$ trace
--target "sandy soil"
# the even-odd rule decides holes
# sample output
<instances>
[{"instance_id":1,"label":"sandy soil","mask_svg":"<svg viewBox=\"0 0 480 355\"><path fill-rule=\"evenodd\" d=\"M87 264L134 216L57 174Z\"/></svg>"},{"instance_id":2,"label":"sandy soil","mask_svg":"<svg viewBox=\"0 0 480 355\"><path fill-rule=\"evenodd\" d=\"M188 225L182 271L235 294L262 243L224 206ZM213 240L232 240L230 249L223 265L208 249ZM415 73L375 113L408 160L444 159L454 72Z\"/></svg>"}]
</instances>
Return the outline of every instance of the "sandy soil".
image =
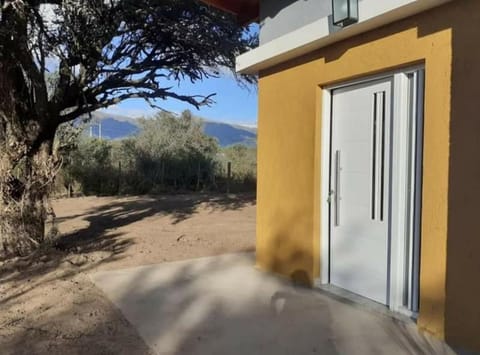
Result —
<instances>
[{"instance_id":1,"label":"sandy soil","mask_svg":"<svg viewBox=\"0 0 480 355\"><path fill-rule=\"evenodd\" d=\"M89 280L89 273L99 270L114 269L233 252L250 251L254 250L255 210L254 197L250 195L224 196L200 195L180 195L176 196L153 196L118 198L81 198L57 200L54 204L62 237L48 250L39 251L35 257L0 262L0 354L151 354L149 350L133 328L122 315Z\"/></svg>"}]
</instances>

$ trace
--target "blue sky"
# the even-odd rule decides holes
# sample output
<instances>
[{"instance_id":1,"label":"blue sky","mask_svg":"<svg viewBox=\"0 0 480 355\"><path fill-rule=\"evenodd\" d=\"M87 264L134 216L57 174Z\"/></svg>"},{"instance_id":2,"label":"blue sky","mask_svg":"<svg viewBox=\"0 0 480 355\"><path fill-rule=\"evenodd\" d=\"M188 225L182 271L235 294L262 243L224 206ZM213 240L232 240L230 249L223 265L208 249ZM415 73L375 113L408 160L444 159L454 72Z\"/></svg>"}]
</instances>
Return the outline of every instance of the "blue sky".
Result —
<instances>
[{"instance_id":1,"label":"blue sky","mask_svg":"<svg viewBox=\"0 0 480 355\"><path fill-rule=\"evenodd\" d=\"M194 114L210 120L255 126L257 125L258 105L257 96L257 88L252 85L247 88L239 85L232 74L224 70L221 78L212 78L193 84L189 80L181 82L179 86L172 89L177 93L191 95L209 95L215 92L216 96L212 99L216 102L208 107L203 107L199 110L183 102L176 100L156 101L157 105L169 111L178 113L186 109L190 109ZM113 107L103 110L121 115L128 116L133 118L152 115L155 111L144 100L138 99L131 99L123 102ZM251 33L258 33L260 27L256 24L251 24L247 30Z\"/></svg>"},{"instance_id":2,"label":"blue sky","mask_svg":"<svg viewBox=\"0 0 480 355\"><path fill-rule=\"evenodd\" d=\"M257 122L257 88L252 85L247 88L240 86L236 81L232 74L225 73L219 78L212 78L193 84L188 81L181 82L179 86L172 89L178 93L192 95L196 94L205 95L216 93L216 96L212 99L216 102L208 107L203 107L199 110L189 104L176 100L160 100L156 101L157 105L169 111L176 112L180 112L186 109L190 109L193 114L210 120L255 126ZM105 111L134 118L144 116L148 116L155 112L144 100L138 99L131 99L123 102L113 107L108 108Z\"/></svg>"},{"instance_id":3,"label":"blue sky","mask_svg":"<svg viewBox=\"0 0 480 355\"><path fill-rule=\"evenodd\" d=\"M221 78L212 78L193 84L189 80L181 82L179 86L172 88L176 93L190 95L208 95L216 93L216 96L212 99L216 102L208 107L203 107L199 110L192 106L182 102L173 99L164 101L160 100L156 101L157 105L169 111L178 113L186 109L190 109L195 115L211 120L256 126L257 122L257 89L253 85L246 88L239 85L232 74L224 70ZM133 118L151 115L157 111L151 108L144 100L138 99L131 99L103 110L115 114L127 116ZM49 70L55 71L58 66L58 62L55 58L50 58ZM50 7L43 7L45 17L50 18L55 16ZM256 24L251 24L247 31L250 33L258 33L260 27ZM166 82L166 86L174 84Z\"/></svg>"}]
</instances>

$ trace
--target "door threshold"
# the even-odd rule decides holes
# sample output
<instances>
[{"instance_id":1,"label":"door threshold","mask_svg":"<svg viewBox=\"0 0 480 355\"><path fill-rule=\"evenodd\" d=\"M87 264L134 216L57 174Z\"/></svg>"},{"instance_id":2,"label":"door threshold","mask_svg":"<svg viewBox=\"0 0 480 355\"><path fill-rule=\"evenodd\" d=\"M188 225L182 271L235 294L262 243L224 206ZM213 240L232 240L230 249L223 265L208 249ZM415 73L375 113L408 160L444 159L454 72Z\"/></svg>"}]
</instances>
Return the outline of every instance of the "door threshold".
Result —
<instances>
[{"instance_id":1,"label":"door threshold","mask_svg":"<svg viewBox=\"0 0 480 355\"><path fill-rule=\"evenodd\" d=\"M416 323L417 318L417 314L406 310L405 313L393 311L383 304L374 301L336 286L329 284L322 284L319 282L314 283L314 290L327 295L332 298L336 299L337 301L357 307L368 311L377 313L383 316L408 323Z\"/></svg>"}]
</instances>

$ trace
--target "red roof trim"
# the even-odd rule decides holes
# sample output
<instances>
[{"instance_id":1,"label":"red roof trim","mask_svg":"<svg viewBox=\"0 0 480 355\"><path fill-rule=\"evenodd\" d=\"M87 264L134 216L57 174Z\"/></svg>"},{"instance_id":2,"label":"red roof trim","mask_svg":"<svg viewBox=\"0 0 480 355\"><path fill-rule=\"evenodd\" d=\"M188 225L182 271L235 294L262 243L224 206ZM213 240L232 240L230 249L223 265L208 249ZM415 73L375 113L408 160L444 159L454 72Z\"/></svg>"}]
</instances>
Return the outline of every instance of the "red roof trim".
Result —
<instances>
[{"instance_id":1,"label":"red roof trim","mask_svg":"<svg viewBox=\"0 0 480 355\"><path fill-rule=\"evenodd\" d=\"M259 0L201 0L210 5L218 8L225 11L230 12L236 15L241 23L246 23L254 21L259 18Z\"/></svg>"}]
</instances>

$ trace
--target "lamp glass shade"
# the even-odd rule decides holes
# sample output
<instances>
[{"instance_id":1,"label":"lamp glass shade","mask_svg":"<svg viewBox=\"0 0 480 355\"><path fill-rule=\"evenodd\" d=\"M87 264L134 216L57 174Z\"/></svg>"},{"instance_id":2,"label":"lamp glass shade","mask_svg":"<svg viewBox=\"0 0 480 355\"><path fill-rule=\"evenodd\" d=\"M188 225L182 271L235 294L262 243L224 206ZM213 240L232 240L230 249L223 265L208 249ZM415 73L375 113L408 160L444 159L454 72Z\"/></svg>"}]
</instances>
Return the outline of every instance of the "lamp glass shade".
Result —
<instances>
[{"instance_id":1,"label":"lamp glass shade","mask_svg":"<svg viewBox=\"0 0 480 355\"><path fill-rule=\"evenodd\" d=\"M333 24L339 26L343 27L358 22L358 0L332 0L333 20Z\"/></svg>"}]
</instances>

